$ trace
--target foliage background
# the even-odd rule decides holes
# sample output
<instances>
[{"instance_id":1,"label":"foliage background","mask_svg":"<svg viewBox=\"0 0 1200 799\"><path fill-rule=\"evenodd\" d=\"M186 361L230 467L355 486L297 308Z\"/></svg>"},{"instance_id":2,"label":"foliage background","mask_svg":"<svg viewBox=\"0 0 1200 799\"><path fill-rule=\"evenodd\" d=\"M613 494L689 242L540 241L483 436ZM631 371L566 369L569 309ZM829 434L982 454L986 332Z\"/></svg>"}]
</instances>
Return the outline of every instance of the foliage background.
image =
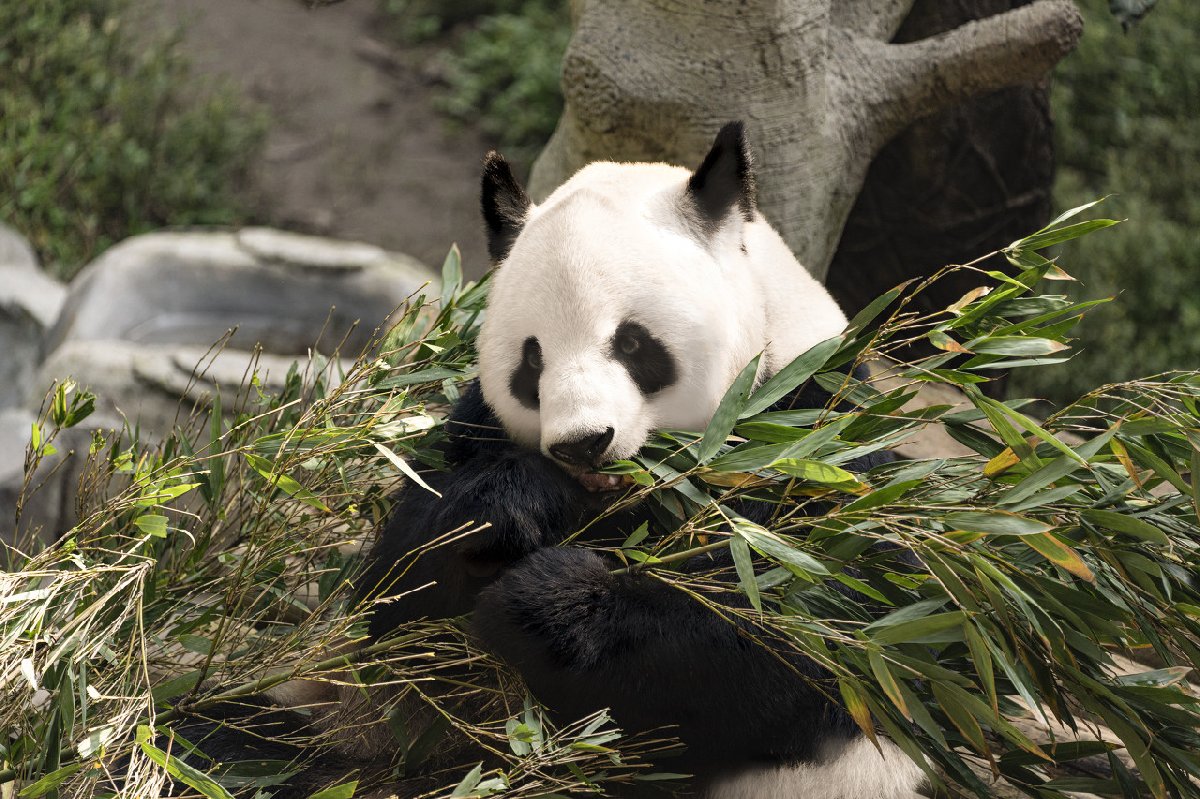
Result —
<instances>
[{"instance_id":1,"label":"foliage background","mask_svg":"<svg viewBox=\"0 0 1200 799\"><path fill-rule=\"evenodd\" d=\"M1129 221L1111 234L1091 237L1066 245L1063 255L1075 264L1080 282L1068 292L1077 297L1122 294L1121 299L1086 319L1079 327L1079 353L1067 368L1015 374L1010 391L1061 400L1101 383L1200 364L1200 195L1196 191L1200 170L1200 49L1196 45L1200 22L1200 3L1165 0L1127 34L1109 17L1106 0L1077 0L1086 17L1086 29L1078 51L1063 61L1056 74L1053 92L1059 171L1055 192L1057 205L1067 207L1110 193L1106 213Z\"/></svg>"},{"instance_id":2,"label":"foliage background","mask_svg":"<svg viewBox=\"0 0 1200 799\"><path fill-rule=\"evenodd\" d=\"M263 132L264 119L231 91L216 86L203 97L183 90L191 79L174 39L135 35L130 29L128 0L52 0L34 3L0 2L0 217L28 237L50 272L68 278L104 248L130 235L168 225L233 224L246 218L245 190Z\"/></svg>"}]
</instances>

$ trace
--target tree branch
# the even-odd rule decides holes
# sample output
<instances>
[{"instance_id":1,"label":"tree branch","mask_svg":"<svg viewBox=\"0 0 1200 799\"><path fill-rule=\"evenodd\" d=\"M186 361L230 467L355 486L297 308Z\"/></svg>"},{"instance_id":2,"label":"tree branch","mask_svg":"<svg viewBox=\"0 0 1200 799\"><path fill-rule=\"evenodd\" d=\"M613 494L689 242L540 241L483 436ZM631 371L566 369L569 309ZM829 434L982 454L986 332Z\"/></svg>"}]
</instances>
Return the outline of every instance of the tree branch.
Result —
<instances>
[{"instance_id":1,"label":"tree branch","mask_svg":"<svg viewBox=\"0 0 1200 799\"><path fill-rule=\"evenodd\" d=\"M1082 19L1072 0L1039 0L1027 6L969 23L941 35L909 44L889 45L869 40L857 33L842 53L857 61L853 69L868 75L867 81L846 81L843 87L855 93L840 98L868 106L862 121L885 141L913 121L975 96L1008 87L1037 81L1047 74L1061 58L1073 50L1082 32Z\"/></svg>"},{"instance_id":2,"label":"tree branch","mask_svg":"<svg viewBox=\"0 0 1200 799\"><path fill-rule=\"evenodd\" d=\"M866 38L881 41L889 41L898 29L911 10L915 0L837 0L833 5L831 11L833 25L858 34Z\"/></svg>"}]
</instances>

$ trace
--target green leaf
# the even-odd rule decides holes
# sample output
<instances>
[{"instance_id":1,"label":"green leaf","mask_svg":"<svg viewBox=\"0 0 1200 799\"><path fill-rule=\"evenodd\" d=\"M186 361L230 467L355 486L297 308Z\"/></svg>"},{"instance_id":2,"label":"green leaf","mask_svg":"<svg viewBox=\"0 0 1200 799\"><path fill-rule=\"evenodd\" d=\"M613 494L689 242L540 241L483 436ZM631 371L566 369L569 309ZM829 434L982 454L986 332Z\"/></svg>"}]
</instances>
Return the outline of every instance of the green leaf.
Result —
<instances>
[{"instance_id":1,"label":"green leaf","mask_svg":"<svg viewBox=\"0 0 1200 799\"><path fill-rule=\"evenodd\" d=\"M1086 466L1086 461L1065 444L1050 433L1037 425L1024 415L1002 403L982 396L974 387L968 387L968 393L974 392L973 401L978 396L977 406L988 416L989 421L996 425L999 414L1003 414L1029 433L1031 433L1081 465ZM1006 441L1019 455L1027 447L1022 440L1014 446L1014 442ZM989 409L995 412L989 413Z\"/></svg>"},{"instance_id":2,"label":"green leaf","mask_svg":"<svg viewBox=\"0 0 1200 799\"><path fill-rule=\"evenodd\" d=\"M1170 539L1161 529L1141 519L1134 516L1109 510L1097 509L1086 509L1080 513L1081 518L1099 527L1133 537L1145 541L1166 547L1170 545Z\"/></svg>"},{"instance_id":3,"label":"green leaf","mask_svg":"<svg viewBox=\"0 0 1200 799\"><path fill-rule=\"evenodd\" d=\"M450 795L453 798L470 797L480 782L482 775L482 762L473 768L460 782L453 790Z\"/></svg>"},{"instance_id":4,"label":"green leaf","mask_svg":"<svg viewBox=\"0 0 1200 799\"><path fill-rule=\"evenodd\" d=\"M153 700L157 703L161 703L193 690L204 676L202 670L196 669L157 684L152 691Z\"/></svg>"},{"instance_id":5,"label":"green leaf","mask_svg":"<svg viewBox=\"0 0 1200 799\"><path fill-rule=\"evenodd\" d=\"M649 531L647 522L643 522L629 535L621 545L621 549L627 549L635 547L643 541L648 535Z\"/></svg>"},{"instance_id":6,"label":"green leaf","mask_svg":"<svg viewBox=\"0 0 1200 799\"><path fill-rule=\"evenodd\" d=\"M790 363L767 380L759 389L755 391L740 413L740 418L746 418L764 411L797 387L801 385L824 366L845 340L844 336L837 336L817 344L804 353L798 356Z\"/></svg>"},{"instance_id":7,"label":"green leaf","mask_svg":"<svg viewBox=\"0 0 1200 799\"><path fill-rule=\"evenodd\" d=\"M878 297L871 302L850 320L843 334L844 338L855 335L864 328L897 299L906 287L914 283L916 279L912 279L899 284Z\"/></svg>"},{"instance_id":8,"label":"green leaf","mask_svg":"<svg viewBox=\"0 0 1200 799\"><path fill-rule=\"evenodd\" d=\"M696 451L697 464L703 465L717 453L733 429L739 417L746 407L747 398L757 377L761 354L753 359L744 367L725 394L705 431Z\"/></svg>"},{"instance_id":9,"label":"green leaf","mask_svg":"<svg viewBox=\"0 0 1200 799\"><path fill-rule=\"evenodd\" d=\"M933 682L932 689L939 709L943 711L955 727L978 753L985 754L990 751L988 747L981 728L968 706L963 700L967 693L960 688L949 683Z\"/></svg>"},{"instance_id":10,"label":"green leaf","mask_svg":"<svg viewBox=\"0 0 1200 799\"><path fill-rule=\"evenodd\" d=\"M1108 200L1112 195L1106 195L1105 197L1077 206L1071 208L1063 212L1052 220L1037 233L1043 233L1056 228L1063 222L1076 216Z\"/></svg>"},{"instance_id":11,"label":"green leaf","mask_svg":"<svg viewBox=\"0 0 1200 799\"><path fill-rule=\"evenodd\" d=\"M333 512L318 496L302 486L293 478L285 474L275 472L273 463L262 457L249 452L243 452L244 456L253 469L260 474L267 483L276 487L284 493L309 506L327 513Z\"/></svg>"},{"instance_id":12,"label":"green leaf","mask_svg":"<svg viewBox=\"0 0 1200 799\"><path fill-rule=\"evenodd\" d=\"M875 740L875 728L869 708L865 692L858 681L848 677L842 677L838 682L840 692L845 708L861 731L872 740Z\"/></svg>"},{"instance_id":13,"label":"green leaf","mask_svg":"<svg viewBox=\"0 0 1200 799\"><path fill-rule=\"evenodd\" d=\"M35 799L55 789L70 777L84 768L85 764L81 763L74 763L57 769L41 777L34 782L22 788L17 795L23 799Z\"/></svg>"},{"instance_id":14,"label":"green leaf","mask_svg":"<svg viewBox=\"0 0 1200 799\"><path fill-rule=\"evenodd\" d=\"M738 538L733 540L742 540L758 551L780 562L790 564L798 568L808 575L826 576L830 573L826 566L809 554L798 549L778 535L755 523L743 518L737 517L731 519L733 531ZM809 581L816 581L810 576Z\"/></svg>"},{"instance_id":15,"label":"green leaf","mask_svg":"<svg viewBox=\"0 0 1200 799\"><path fill-rule=\"evenodd\" d=\"M971 662L989 699L994 714L998 715L998 695L995 683L993 666L991 653L977 628L972 623L964 624L968 646L971 653Z\"/></svg>"},{"instance_id":16,"label":"green leaf","mask_svg":"<svg viewBox=\"0 0 1200 799\"><path fill-rule=\"evenodd\" d=\"M912 716L905 702L897 681L880 651L876 649L870 649L868 655L868 659L871 670L884 693L908 721L913 721Z\"/></svg>"},{"instance_id":17,"label":"green leaf","mask_svg":"<svg viewBox=\"0 0 1200 799\"><path fill-rule=\"evenodd\" d=\"M174 756L163 751L154 745L150 727L139 724L136 735L136 741L144 753L155 763L166 770L172 778L182 782L209 799L233 799L226 789L207 775Z\"/></svg>"},{"instance_id":18,"label":"green leaf","mask_svg":"<svg viewBox=\"0 0 1200 799\"><path fill-rule=\"evenodd\" d=\"M870 625L864 630L873 640L882 645L892 645L904 643L943 643L963 640L962 625L966 618L962 611L952 611L881 626ZM946 635L952 631L956 634Z\"/></svg>"},{"instance_id":19,"label":"green leaf","mask_svg":"<svg viewBox=\"0 0 1200 799\"><path fill-rule=\"evenodd\" d=\"M739 581L751 604L758 611L762 611L761 600L754 570L749 546L744 537L736 536L730 539L730 551L733 558Z\"/></svg>"},{"instance_id":20,"label":"green leaf","mask_svg":"<svg viewBox=\"0 0 1200 799\"><path fill-rule=\"evenodd\" d=\"M770 464L771 468L795 478L827 486L851 493L858 493L868 489L854 475L836 466L819 461L799 458L782 458Z\"/></svg>"},{"instance_id":21,"label":"green leaf","mask_svg":"<svg viewBox=\"0 0 1200 799\"><path fill-rule=\"evenodd\" d=\"M890 484L866 494L855 500L842 508L842 513L847 513L866 510L894 503L912 489L922 484L923 480L915 479Z\"/></svg>"},{"instance_id":22,"label":"green leaf","mask_svg":"<svg viewBox=\"0 0 1200 799\"><path fill-rule=\"evenodd\" d=\"M1014 242L1005 249L1016 251L1028 250L1035 251L1078 238L1091 232L1118 224L1117 220L1099 219L1086 221L1060 227L1049 228L1025 238Z\"/></svg>"},{"instance_id":23,"label":"green leaf","mask_svg":"<svg viewBox=\"0 0 1200 799\"><path fill-rule=\"evenodd\" d=\"M308 799L351 799L354 795L358 785L358 781L352 781L327 788L309 795Z\"/></svg>"},{"instance_id":24,"label":"green leaf","mask_svg":"<svg viewBox=\"0 0 1200 799\"><path fill-rule=\"evenodd\" d=\"M1049 355L1069 349L1068 345L1050 339L1020 336L991 336L969 341L964 346L971 352L981 355L1033 356ZM971 368L969 362L964 368Z\"/></svg>"},{"instance_id":25,"label":"green leaf","mask_svg":"<svg viewBox=\"0 0 1200 799\"><path fill-rule=\"evenodd\" d=\"M1076 551L1065 544L1052 534L1048 533L1040 533L1025 536L1021 539L1024 543L1038 552L1054 564L1081 578L1090 582L1095 582L1095 576Z\"/></svg>"},{"instance_id":26,"label":"green leaf","mask_svg":"<svg viewBox=\"0 0 1200 799\"><path fill-rule=\"evenodd\" d=\"M441 305L442 310L450 307L456 294L461 287L463 279L463 275L461 263L461 254L457 244L452 244L444 260L442 268Z\"/></svg>"},{"instance_id":27,"label":"green leaf","mask_svg":"<svg viewBox=\"0 0 1200 799\"><path fill-rule=\"evenodd\" d=\"M1053 528L1046 523L1010 512L997 510L993 511L964 511L947 513L944 519L953 529L991 534L1023 536L1045 532Z\"/></svg>"},{"instance_id":28,"label":"green leaf","mask_svg":"<svg viewBox=\"0 0 1200 799\"><path fill-rule=\"evenodd\" d=\"M167 516L156 514L143 514L134 520L135 525L145 533L156 537L163 538L167 537Z\"/></svg>"}]
</instances>

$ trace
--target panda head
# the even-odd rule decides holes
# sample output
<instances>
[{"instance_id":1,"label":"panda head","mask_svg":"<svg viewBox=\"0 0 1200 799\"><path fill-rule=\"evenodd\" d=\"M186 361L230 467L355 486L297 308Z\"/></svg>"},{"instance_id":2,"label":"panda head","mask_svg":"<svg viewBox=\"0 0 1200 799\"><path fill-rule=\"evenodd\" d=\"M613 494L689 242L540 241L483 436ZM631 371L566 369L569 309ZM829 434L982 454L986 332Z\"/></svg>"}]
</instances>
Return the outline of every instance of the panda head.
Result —
<instances>
[{"instance_id":1,"label":"panda head","mask_svg":"<svg viewBox=\"0 0 1200 799\"><path fill-rule=\"evenodd\" d=\"M754 225L767 226L755 212L753 174L741 123L732 123L721 130L705 160L695 172L663 164L591 163L539 205L532 204L499 154L488 154L482 180L482 204L492 260L497 266L479 339L480 377L483 396L515 442L539 450L579 476L607 462L635 454L653 429L704 429L736 374L768 344L769 321L761 276L755 273L746 244Z\"/></svg>"}]
</instances>

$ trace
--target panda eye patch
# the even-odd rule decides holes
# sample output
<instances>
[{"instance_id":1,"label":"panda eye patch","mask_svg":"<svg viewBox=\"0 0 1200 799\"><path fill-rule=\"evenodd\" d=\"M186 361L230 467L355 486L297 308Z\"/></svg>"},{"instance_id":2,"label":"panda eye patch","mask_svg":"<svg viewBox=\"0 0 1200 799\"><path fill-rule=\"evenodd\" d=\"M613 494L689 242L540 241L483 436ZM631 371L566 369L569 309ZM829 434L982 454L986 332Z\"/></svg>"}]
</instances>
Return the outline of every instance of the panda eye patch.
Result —
<instances>
[{"instance_id":1,"label":"panda eye patch","mask_svg":"<svg viewBox=\"0 0 1200 799\"><path fill-rule=\"evenodd\" d=\"M524 407L534 410L539 409L540 401L538 386L543 364L541 347L536 337L530 336L523 341L521 359L518 367L510 377L509 387L511 393Z\"/></svg>"},{"instance_id":2,"label":"panda eye patch","mask_svg":"<svg viewBox=\"0 0 1200 799\"><path fill-rule=\"evenodd\" d=\"M662 390L674 383L678 377L674 359L663 343L656 338L641 324L627 320L619 325L612 338L611 352L614 358L623 365L641 392L648 395Z\"/></svg>"},{"instance_id":3,"label":"panda eye patch","mask_svg":"<svg viewBox=\"0 0 1200 799\"><path fill-rule=\"evenodd\" d=\"M617 348L625 355L634 355L640 348L640 343L638 339L630 335L626 334L618 337L616 341Z\"/></svg>"}]
</instances>

